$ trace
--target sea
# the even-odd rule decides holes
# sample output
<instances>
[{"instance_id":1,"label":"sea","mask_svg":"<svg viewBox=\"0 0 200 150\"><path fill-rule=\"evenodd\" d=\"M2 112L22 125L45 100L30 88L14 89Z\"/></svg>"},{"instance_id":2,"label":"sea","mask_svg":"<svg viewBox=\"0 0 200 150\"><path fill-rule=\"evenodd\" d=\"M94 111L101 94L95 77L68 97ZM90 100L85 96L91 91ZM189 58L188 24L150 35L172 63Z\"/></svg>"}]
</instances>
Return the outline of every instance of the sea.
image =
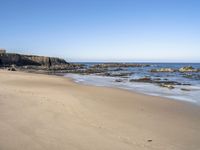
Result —
<instances>
[{"instance_id":1,"label":"sea","mask_svg":"<svg viewBox=\"0 0 200 150\"><path fill-rule=\"evenodd\" d=\"M131 75L126 77L127 78L121 77L100 76L95 74L85 75L75 74L69 73L64 76L68 77L72 78L75 82L82 84L99 86L108 87L113 87L141 93L149 95L164 97L169 98L173 100L178 100L190 102L195 104L200 105L200 72L190 72L186 73L176 72L151 72L152 69L167 68L178 69L187 66L192 66L193 68L200 69L200 63L143 63L151 65L148 67L127 67L121 68L121 70L120 71L114 68L109 68L109 71L113 73L121 73L126 72L131 73ZM144 78L142 77L159 78L162 80L166 80L179 82L183 84L184 85L175 85L174 89L165 88L153 83L130 82L131 79L135 79ZM93 63L89 63L85 62L84 65L89 68L91 66L100 63L95 62ZM123 81L121 82L116 82L116 79ZM141 63L136 63L139 64L143 64ZM187 77L189 76L190 78Z\"/></svg>"}]
</instances>

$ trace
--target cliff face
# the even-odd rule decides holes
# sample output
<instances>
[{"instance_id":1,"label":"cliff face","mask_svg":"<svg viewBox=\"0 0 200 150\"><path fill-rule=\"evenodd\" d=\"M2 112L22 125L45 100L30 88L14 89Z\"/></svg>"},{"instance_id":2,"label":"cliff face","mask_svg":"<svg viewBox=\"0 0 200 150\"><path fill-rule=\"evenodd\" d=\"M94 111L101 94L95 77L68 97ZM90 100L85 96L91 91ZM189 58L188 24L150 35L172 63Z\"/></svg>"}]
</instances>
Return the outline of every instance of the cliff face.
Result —
<instances>
[{"instance_id":1,"label":"cliff face","mask_svg":"<svg viewBox=\"0 0 200 150\"><path fill-rule=\"evenodd\" d=\"M62 59L54 57L47 57L41 56L27 55L22 56L29 60L37 63L40 65L52 66L56 65L60 65L69 64L63 59Z\"/></svg>"},{"instance_id":2,"label":"cliff face","mask_svg":"<svg viewBox=\"0 0 200 150\"><path fill-rule=\"evenodd\" d=\"M63 59L52 57L37 56L31 55L25 55L9 53L4 53L6 54L0 54L0 66L8 66L13 64L19 66L35 65L38 66L49 66L60 65L64 65L69 64Z\"/></svg>"}]
</instances>

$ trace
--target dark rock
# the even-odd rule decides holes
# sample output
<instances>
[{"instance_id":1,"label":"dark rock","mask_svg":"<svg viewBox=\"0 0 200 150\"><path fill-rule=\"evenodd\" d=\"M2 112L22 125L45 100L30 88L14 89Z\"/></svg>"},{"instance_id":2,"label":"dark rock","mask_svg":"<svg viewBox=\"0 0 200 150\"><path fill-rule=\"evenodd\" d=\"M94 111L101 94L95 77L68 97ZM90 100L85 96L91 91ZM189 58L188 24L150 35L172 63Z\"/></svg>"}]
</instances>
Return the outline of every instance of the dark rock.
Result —
<instances>
[{"instance_id":1,"label":"dark rock","mask_svg":"<svg viewBox=\"0 0 200 150\"><path fill-rule=\"evenodd\" d=\"M161 78L154 78L154 80L159 81L161 81Z\"/></svg>"},{"instance_id":2,"label":"dark rock","mask_svg":"<svg viewBox=\"0 0 200 150\"><path fill-rule=\"evenodd\" d=\"M88 68L90 69L86 69L85 72L87 74L101 73L103 73L107 71L107 69L97 68ZM106 76L106 73L105 74Z\"/></svg>"},{"instance_id":3,"label":"dark rock","mask_svg":"<svg viewBox=\"0 0 200 150\"><path fill-rule=\"evenodd\" d=\"M92 66L92 68L108 68L119 67L117 68L122 67L148 67L151 65L147 64L142 64L128 63L103 63L101 64L97 64Z\"/></svg>"},{"instance_id":4,"label":"dark rock","mask_svg":"<svg viewBox=\"0 0 200 150\"><path fill-rule=\"evenodd\" d=\"M123 71L124 69L120 67L114 68L116 67L112 68L108 68L109 71L120 72L118 71ZM93 66L92 68L97 68Z\"/></svg>"},{"instance_id":5,"label":"dark rock","mask_svg":"<svg viewBox=\"0 0 200 150\"><path fill-rule=\"evenodd\" d=\"M192 91L189 89L185 88L181 88L182 91Z\"/></svg>"},{"instance_id":6,"label":"dark rock","mask_svg":"<svg viewBox=\"0 0 200 150\"><path fill-rule=\"evenodd\" d=\"M162 87L169 88L170 89L174 89L175 87L175 85L183 85L181 83L174 81L159 80L156 80L149 77L145 77L143 78L135 79L131 79L130 82L136 82L151 83L156 84Z\"/></svg>"},{"instance_id":7,"label":"dark rock","mask_svg":"<svg viewBox=\"0 0 200 150\"><path fill-rule=\"evenodd\" d=\"M58 65L65 65L70 63L67 63L64 59L53 57L38 56L30 55L23 55L24 59L27 59L34 62L38 63L39 65L48 66L48 67Z\"/></svg>"},{"instance_id":8,"label":"dark rock","mask_svg":"<svg viewBox=\"0 0 200 150\"><path fill-rule=\"evenodd\" d=\"M11 71L16 71L16 69L15 68L11 68Z\"/></svg>"},{"instance_id":9,"label":"dark rock","mask_svg":"<svg viewBox=\"0 0 200 150\"><path fill-rule=\"evenodd\" d=\"M103 70L105 71L97 74L98 75L112 77L126 77L132 75L132 73L128 72L104 72L108 70Z\"/></svg>"},{"instance_id":10,"label":"dark rock","mask_svg":"<svg viewBox=\"0 0 200 150\"><path fill-rule=\"evenodd\" d=\"M45 66L50 67L56 65L63 65L70 64L63 59L52 57L37 56L33 55L25 55L10 53L3 53L5 54L0 54L0 65L3 66L12 66L10 65L15 64L17 66L24 66L28 65L41 66Z\"/></svg>"},{"instance_id":11,"label":"dark rock","mask_svg":"<svg viewBox=\"0 0 200 150\"><path fill-rule=\"evenodd\" d=\"M184 85L189 86L192 84L187 83L183 83L180 85Z\"/></svg>"},{"instance_id":12,"label":"dark rock","mask_svg":"<svg viewBox=\"0 0 200 150\"><path fill-rule=\"evenodd\" d=\"M173 85L181 85L183 84L175 81L158 81L157 83L157 81L154 83L160 84Z\"/></svg>"},{"instance_id":13,"label":"dark rock","mask_svg":"<svg viewBox=\"0 0 200 150\"><path fill-rule=\"evenodd\" d=\"M15 67L12 67L8 68L8 71L16 71L16 68Z\"/></svg>"},{"instance_id":14,"label":"dark rock","mask_svg":"<svg viewBox=\"0 0 200 150\"><path fill-rule=\"evenodd\" d=\"M53 71L60 70L84 70L84 65L80 64L62 64L58 65L54 65L49 68L51 70L55 70Z\"/></svg>"},{"instance_id":15,"label":"dark rock","mask_svg":"<svg viewBox=\"0 0 200 150\"><path fill-rule=\"evenodd\" d=\"M145 78L134 79L128 80L131 82L140 82L153 83L153 80L152 79L148 77L143 77Z\"/></svg>"},{"instance_id":16,"label":"dark rock","mask_svg":"<svg viewBox=\"0 0 200 150\"><path fill-rule=\"evenodd\" d=\"M8 69L8 71L16 71L16 67L13 63Z\"/></svg>"},{"instance_id":17,"label":"dark rock","mask_svg":"<svg viewBox=\"0 0 200 150\"><path fill-rule=\"evenodd\" d=\"M133 74L131 73L126 73L122 72L124 73L120 72L122 73L110 73L109 76L116 77L120 77L129 76Z\"/></svg>"},{"instance_id":18,"label":"dark rock","mask_svg":"<svg viewBox=\"0 0 200 150\"><path fill-rule=\"evenodd\" d=\"M123 82L123 80L121 79L116 79L115 82Z\"/></svg>"}]
</instances>

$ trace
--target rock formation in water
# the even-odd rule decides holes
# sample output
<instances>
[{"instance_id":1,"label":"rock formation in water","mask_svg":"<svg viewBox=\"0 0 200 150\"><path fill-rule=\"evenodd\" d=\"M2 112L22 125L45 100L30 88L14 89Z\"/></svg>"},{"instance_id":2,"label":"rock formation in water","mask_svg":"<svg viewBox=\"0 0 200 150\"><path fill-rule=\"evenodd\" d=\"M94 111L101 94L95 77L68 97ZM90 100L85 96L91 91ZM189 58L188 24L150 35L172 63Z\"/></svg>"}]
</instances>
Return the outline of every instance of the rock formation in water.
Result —
<instances>
[{"instance_id":1,"label":"rock formation in water","mask_svg":"<svg viewBox=\"0 0 200 150\"><path fill-rule=\"evenodd\" d=\"M198 72L199 70L194 68L191 66L185 66L187 67L183 67L179 69L179 72Z\"/></svg>"},{"instance_id":2,"label":"rock formation in water","mask_svg":"<svg viewBox=\"0 0 200 150\"><path fill-rule=\"evenodd\" d=\"M144 64L130 63L100 63L102 64L97 64L92 66L92 68L112 68L117 67L117 68L121 67L125 67L123 68L128 67L148 67L151 65L149 64Z\"/></svg>"}]
</instances>

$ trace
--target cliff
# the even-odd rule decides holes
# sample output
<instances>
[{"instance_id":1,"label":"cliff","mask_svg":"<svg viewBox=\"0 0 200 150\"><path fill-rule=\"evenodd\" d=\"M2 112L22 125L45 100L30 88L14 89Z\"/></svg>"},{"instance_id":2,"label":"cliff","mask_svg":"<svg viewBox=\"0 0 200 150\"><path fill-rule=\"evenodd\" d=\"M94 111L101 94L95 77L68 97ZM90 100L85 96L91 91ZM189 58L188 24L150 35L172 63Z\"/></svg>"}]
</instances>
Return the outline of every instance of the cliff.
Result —
<instances>
[{"instance_id":1,"label":"cliff","mask_svg":"<svg viewBox=\"0 0 200 150\"><path fill-rule=\"evenodd\" d=\"M30 65L43 66L50 66L59 65L63 65L70 64L63 59L58 58L54 57L37 56L33 55L24 55L12 53L3 53L5 54L0 54L0 66L9 66L15 64L13 65L20 66L26 66Z\"/></svg>"}]
</instances>

